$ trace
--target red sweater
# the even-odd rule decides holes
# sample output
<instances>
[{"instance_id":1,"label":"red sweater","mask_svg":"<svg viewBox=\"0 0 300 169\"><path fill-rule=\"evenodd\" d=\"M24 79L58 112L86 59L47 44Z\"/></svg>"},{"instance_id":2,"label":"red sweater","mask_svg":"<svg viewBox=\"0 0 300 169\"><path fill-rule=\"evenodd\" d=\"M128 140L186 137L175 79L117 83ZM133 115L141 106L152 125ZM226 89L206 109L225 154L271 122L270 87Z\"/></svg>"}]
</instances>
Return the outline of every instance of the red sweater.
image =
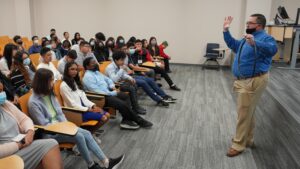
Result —
<instances>
[{"instance_id":1,"label":"red sweater","mask_svg":"<svg viewBox=\"0 0 300 169\"><path fill-rule=\"evenodd\" d=\"M169 59L170 58L164 51L163 45L159 45L159 52L160 56L166 59Z\"/></svg>"}]
</instances>

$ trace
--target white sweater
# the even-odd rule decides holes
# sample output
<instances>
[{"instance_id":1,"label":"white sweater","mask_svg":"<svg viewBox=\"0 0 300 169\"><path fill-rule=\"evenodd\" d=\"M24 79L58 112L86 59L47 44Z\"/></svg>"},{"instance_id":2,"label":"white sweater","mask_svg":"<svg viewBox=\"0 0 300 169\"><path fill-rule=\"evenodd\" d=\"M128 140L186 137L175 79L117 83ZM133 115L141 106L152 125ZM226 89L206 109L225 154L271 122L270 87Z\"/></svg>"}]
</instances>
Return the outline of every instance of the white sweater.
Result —
<instances>
[{"instance_id":1,"label":"white sweater","mask_svg":"<svg viewBox=\"0 0 300 169\"><path fill-rule=\"evenodd\" d=\"M63 81L60 86L60 93L63 99L64 103L65 106L74 108L79 109L84 111L88 111L88 109L95 105L94 103L89 100L88 99L84 91L81 90L77 88L77 89L78 90L74 91L68 86L66 82ZM81 102L82 100L82 103L86 106L82 106Z\"/></svg>"},{"instance_id":2,"label":"white sweater","mask_svg":"<svg viewBox=\"0 0 300 169\"><path fill-rule=\"evenodd\" d=\"M10 71L8 67L7 62L4 56L0 59L0 69L1 73L5 75L6 76L8 76L10 73Z\"/></svg>"},{"instance_id":3,"label":"white sweater","mask_svg":"<svg viewBox=\"0 0 300 169\"><path fill-rule=\"evenodd\" d=\"M52 71L54 75L54 79L55 81L58 80L62 79L62 75L60 73L55 67L53 64L54 63L49 62L49 64L43 63L44 62L40 63L39 64L37 68L37 69L44 68Z\"/></svg>"}]
</instances>

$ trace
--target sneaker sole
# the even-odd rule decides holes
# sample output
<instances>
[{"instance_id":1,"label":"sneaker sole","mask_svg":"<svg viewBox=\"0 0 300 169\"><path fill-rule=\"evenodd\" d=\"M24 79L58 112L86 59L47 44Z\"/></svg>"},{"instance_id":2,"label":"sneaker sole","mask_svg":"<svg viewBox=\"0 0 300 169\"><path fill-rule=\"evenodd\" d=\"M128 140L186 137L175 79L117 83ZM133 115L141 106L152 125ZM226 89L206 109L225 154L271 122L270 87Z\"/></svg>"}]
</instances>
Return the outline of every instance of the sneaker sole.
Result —
<instances>
[{"instance_id":1,"label":"sneaker sole","mask_svg":"<svg viewBox=\"0 0 300 169\"><path fill-rule=\"evenodd\" d=\"M119 163L118 163L113 167L111 168L114 169L118 169L118 168L120 165L120 163L121 165L125 157L125 155L123 155L123 157Z\"/></svg>"},{"instance_id":2,"label":"sneaker sole","mask_svg":"<svg viewBox=\"0 0 300 169\"><path fill-rule=\"evenodd\" d=\"M140 126L136 126L136 127L123 124L120 124L121 129L134 130L136 130L140 128Z\"/></svg>"}]
</instances>

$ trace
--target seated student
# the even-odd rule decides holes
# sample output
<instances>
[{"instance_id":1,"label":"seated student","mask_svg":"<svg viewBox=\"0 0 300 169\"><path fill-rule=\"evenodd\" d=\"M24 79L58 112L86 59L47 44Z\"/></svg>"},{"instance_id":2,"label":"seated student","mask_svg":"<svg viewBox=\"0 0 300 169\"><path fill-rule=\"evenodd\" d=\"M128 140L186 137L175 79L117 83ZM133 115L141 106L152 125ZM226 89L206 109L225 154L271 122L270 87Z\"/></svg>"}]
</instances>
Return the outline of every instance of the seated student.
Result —
<instances>
[{"instance_id":1,"label":"seated student","mask_svg":"<svg viewBox=\"0 0 300 169\"><path fill-rule=\"evenodd\" d=\"M29 49L29 54L40 53L41 47L41 45L39 45L38 36L33 36L32 38L33 44Z\"/></svg>"},{"instance_id":2,"label":"seated student","mask_svg":"<svg viewBox=\"0 0 300 169\"><path fill-rule=\"evenodd\" d=\"M143 49L142 46L142 42L140 40L136 40L135 44L136 50L135 48L135 52L132 56L131 54L132 65L136 65L140 64L144 62L146 62L147 53L146 49ZM150 68L153 69L157 74L161 74L161 75L167 82L172 90L180 91L180 87L179 89L173 82L169 76L164 69L161 68L157 66L153 67L155 68Z\"/></svg>"},{"instance_id":3,"label":"seated student","mask_svg":"<svg viewBox=\"0 0 300 169\"><path fill-rule=\"evenodd\" d=\"M94 51L93 53L99 63L101 62L108 61L109 61L109 60L106 48L103 42L101 41L99 42L95 41Z\"/></svg>"},{"instance_id":4,"label":"seated student","mask_svg":"<svg viewBox=\"0 0 300 169\"><path fill-rule=\"evenodd\" d=\"M46 169L62 169L63 167L61 156L58 144L55 140L51 139L47 139L33 140L34 136L34 126L32 120L22 112L14 105L7 100L5 92L3 90L4 85L0 82L0 159L14 154L22 158L24 164L24 168L27 169L43 168ZM25 134L25 138L21 141L17 142L12 140L20 134ZM7 168L9 168L9 164L7 164Z\"/></svg>"},{"instance_id":5,"label":"seated student","mask_svg":"<svg viewBox=\"0 0 300 169\"><path fill-rule=\"evenodd\" d=\"M172 71L170 70L169 61L171 58L171 57L164 52L164 48L165 50L168 46L168 42L167 41L163 41L165 42L161 42L163 43L157 47L159 47L159 55L164 58L164 62L165 70L168 72L166 73L171 73Z\"/></svg>"},{"instance_id":6,"label":"seated student","mask_svg":"<svg viewBox=\"0 0 300 169\"><path fill-rule=\"evenodd\" d=\"M148 43L148 48L146 48L148 52L147 54L147 58L151 58L150 60L155 62L155 64L159 67L163 69L168 73L166 69L165 68L164 62L161 61L156 57L160 56L160 51L155 37L151 37L149 41L150 43L149 45Z\"/></svg>"},{"instance_id":7,"label":"seated student","mask_svg":"<svg viewBox=\"0 0 300 169\"><path fill-rule=\"evenodd\" d=\"M11 72L10 72L12 64L12 60L15 55L16 55L18 48L17 46L11 43L10 43L6 45L5 44L3 55L4 56L0 58L0 69L1 73L5 75L7 77L9 76Z\"/></svg>"},{"instance_id":8,"label":"seated student","mask_svg":"<svg viewBox=\"0 0 300 169\"><path fill-rule=\"evenodd\" d=\"M80 39L81 41L80 33L78 32L77 31L74 35L74 37L71 42L72 42L72 45L79 44Z\"/></svg>"},{"instance_id":9,"label":"seated student","mask_svg":"<svg viewBox=\"0 0 300 169\"><path fill-rule=\"evenodd\" d=\"M61 46L60 51L62 57L66 56L69 50L71 50L71 44L68 40L64 40L66 41L63 41Z\"/></svg>"},{"instance_id":10,"label":"seated student","mask_svg":"<svg viewBox=\"0 0 300 169\"><path fill-rule=\"evenodd\" d=\"M145 39L143 39L142 42L142 48L147 49L149 44L148 45L148 41Z\"/></svg>"},{"instance_id":11,"label":"seated student","mask_svg":"<svg viewBox=\"0 0 300 169\"><path fill-rule=\"evenodd\" d=\"M63 58L60 60L59 60L57 68L59 72L63 75L64 74L65 66L68 62L74 62L76 60L77 56L77 52L75 50L71 50L67 53L68 54L63 57L65 58Z\"/></svg>"},{"instance_id":12,"label":"seated student","mask_svg":"<svg viewBox=\"0 0 300 169\"><path fill-rule=\"evenodd\" d=\"M18 50L25 51L26 51L24 46L22 45L24 45L22 40L21 37L22 36L17 35L16 36L15 35L13 39L17 46Z\"/></svg>"},{"instance_id":13,"label":"seated student","mask_svg":"<svg viewBox=\"0 0 300 169\"><path fill-rule=\"evenodd\" d=\"M29 57L27 53L19 50L14 58L11 74L11 81L15 89L16 93L19 97L22 96L30 91L31 87L31 84L32 80L30 79L30 75L28 71L25 67L24 60L27 65L28 59L30 64L30 60Z\"/></svg>"},{"instance_id":14,"label":"seated student","mask_svg":"<svg viewBox=\"0 0 300 169\"><path fill-rule=\"evenodd\" d=\"M95 44L96 40L94 38L90 38L89 42L91 49L92 52L94 52L95 48Z\"/></svg>"},{"instance_id":15,"label":"seated student","mask_svg":"<svg viewBox=\"0 0 300 169\"><path fill-rule=\"evenodd\" d=\"M130 97L126 94L122 92L116 90L115 86L112 80L105 76L99 72L98 65L96 61L93 58L89 57L84 60L84 64L83 65L86 71L83 78L83 84L85 89L89 91L92 91L98 93L103 93L107 95L109 95L105 97L105 107L112 107L118 110L121 114L123 118L120 127L126 129L137 129L140 127L148 128L152 126L153 124L152 123L147 121L141 117L139 116L132 110L131 105Z\"/></svg>"},{"instance_id":16,"label":"seated student","mask_svg":"<svg viewBox=\"0 0 300 169\"><path fill-rule=\"evenodd\" d=\"M50 41L51 46L51 50L54 52L56 57L55 56L55 60L60 60L62 58L61 51L60 53L61 48L56 38L54 36L53 40Z\"/></svg>"},{"instance_id":17,"label":"seated student","mask_svg":"<svg viewBox=\"0 0 300 169\"><path fill-rule=\"evenodd\" d=\"M59 80L63 77L62 76L60 73L55 67L51 61L52 61L52 56L51 49L47 48L48 47L43 47L41 50L40 54L41 56L41 60L42 62L38 65L37 69L45 68L46 69L51 70L54 75L54 80L57 81L55 80Z\"/></svg>"},{"instance_id":18,"label":"seated student","mask_svg":"<svg viewBox=\"0 0 300 169\"><path fill-rule=\"evenodd\" d=\"M106 69L106 75L114 82L121 82L120 85L120 90L124 92L129 92L129 94L132 106L132 109L139 114L146 114L146 109L145 109L139 105L137 97L137 86L135 80L127 74L125 70L116 65L116 61L114 58L113 61ZM123 53L120 51L119 50L115 57L120 57ZM124 54L125 56L126 58L126 54ZM124 59L125 59L124 57L123 61L124 63Z\"/></svg>"},{"instance_id":19,"label":"seated student","mask_svg":"<svg viewBox=\"0 0 300 169\"><path fill-rule=\"evenodd\" d=\"M113 62L109 65L108 65L106 69L106 73L114 82L118 82L122 80L132 81L138 85L136 86L138 86L142 87L145 92L159 105L167 107L169 106L168 101L169 103L173 102L172 103L177 99L174 99L170 96L166 95L164 91L158 87L158 86L154 81L153 79L147 77L135 75L132 77L128 75L126 70L125 60L127 56L125 52L121 51L116 51L113 56Z\"/></svg>"},{"instance_id":20,"label":"seated student","mask_svg":"<svg viewBox=\"0 0 300 169\"><path fill-rule=\"evenodd\" d=\"M77 57L75 61L78 65L83 66L83 62L85 58L92 57L96 62L97 60L95 56L91 51L90 44L86 41L81 41L79 45L79 47L80 47L78 52L77 53Z\"/></svg>"},{"instance_id":21,"label":"seated student","mask_svg":"<svg viewBox=\"0 0 300 169\"><path fill-rule=\"evenodd\" d=\"M49 36L48 34L46 38L50 41L51 39L51 35L56 35L56 31L53 27L50 31L50 32Z\"/></svg>"},{"instance_id":22,"label":"seated student","mask_svg":"<svg viewBox=\"0 0 300 169\"><path fill-rule=\"evenodd\" d=\"M112 60L112 56L114 52L115 46L115 42L113 37L109 37L106 42L105 45L107 54L106 55L108 56L108 60Z\"/></svg>"},{"instance_id":23,"label":"seated student","mask_svg":"<svg viewBox=\"0 0 300 169\"><path fill-rule=\"evenodd\" d=\"M64 38L63 38L61 42L63 43L66 39L70 44L70 47L72 43L70 39L69 40L70 37L68 32L64 32L63 35Z\"/></svg>"},{"instance_id":24,"label":"seated student","mask_svg":"<svg viewBox=\"0 0 300 169\"><path fill-rule=\"evenodd\" d=\"M29 100L28 105L29 112L35 124L40 125L46 125L67 121L57 100L55 96L52 91L54 83L54 79L53 74L50 70L41 68L37 71L32 84L33 89L33 93ZM78 127L78 131L75 136L70 136L59 134L54 135L44 134L42 138L52 138L58 141L59 143L64 142L72 142L76 144L81 155L87 163L89 169L103 169L95 162L89 152L92 151L99 161L101 163L107 168L115 168L124 160L124 154L115 159L108 159L102 151L101 149L93 138L92 134L88 131Z\"/></svg>"},{"instance_id":25,"label":"seated student","mask_svg":"<svg viewBox=\"0 0 300 169\"><path fill-rule=\"evenodd\" d=\"M129 54L127 55L129 55L127 59L129 60L125 62L129 62L128 63L129 68L133 70L133 71L140 72L141 72L141 74L149 77L154 79L155 75L155 73L153 69L146 68L144 67L140 67L139 64L135 64L133 63L131 55L132 55L136 52L135 45L134 43L127 43L127 47L129 50Z\"/></svg>"},{"instance_id":26,"label":"seated student","mask_svg":"<svg viewBox=\"0 0 300 169\"><path fill-rule=\"evenodd\" d=\"M42 42L42 48L45 47L50 48L48 49L53 49L52 48L52 46L49 40L46 40ZM51 55L52 53L51 57L51 61L53 61L57 60L56 57L57 59L55 52L52 50L51 50ZM41 56L39 62L42 62L42 59Z\"/></svg>"},{"instance_id":27,"label":"seated student","mask_svg":"<svg viewBox=\"0 0 300 169\"><path fill-rule=\"evenodd\" d=\"M120 46L124 46L125 44L125 40L123 36L118 36L116 42L116 48L120 48Z\"/></svg>"},{"instance_id":28,"label":"seated student","mask_svg":"<svg viewBox=\"0 0 300 169\"><path fill-rule=\"evenodd\" d=\"M62 97L64 101L64 105L81 110L86 111L88 111L87 112L83 114L83 121L95 120L100 121L105 121L110 117L108 112L106 112L102 109L89 100L88 99L84 91L83 90L83 86L80 80L78 72L78 68L77 64L73 61L72 62L68 62L65 66L65 68L63 76L63 81L60 87L60 92Z\"/></svg>"},{"instance_id":29,"label":"seated student","mask_svg":"<svg viewBox=\"0 0 300 169\"><path fill-rule=\"evenodd\" d=\"M6 93L7 99L7 100L11 102L16 105L18 105L18 99L19 99L18 95L17 95L13 85L12 86L11 80L0 72L0 81L3 85L4 89L2 90Z\"/></svg>"}]
</instances>

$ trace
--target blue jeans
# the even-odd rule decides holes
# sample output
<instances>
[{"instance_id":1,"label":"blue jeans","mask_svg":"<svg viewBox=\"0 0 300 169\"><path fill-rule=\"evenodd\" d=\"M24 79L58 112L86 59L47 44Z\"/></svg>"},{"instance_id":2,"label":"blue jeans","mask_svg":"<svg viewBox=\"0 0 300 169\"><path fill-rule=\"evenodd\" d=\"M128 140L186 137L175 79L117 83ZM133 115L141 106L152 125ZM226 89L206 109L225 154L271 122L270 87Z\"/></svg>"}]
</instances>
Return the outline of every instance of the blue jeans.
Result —
<instances>
[{"instance_id":1,"label":"blue jeans","mask_svg":"<svg viewBox=\"0 0 300 169\"><path fill-rule=\"evenodd\" d=\"M91 133L88 131L84 129L80 128L78 128L78 131L76 135L75 136L71 136L59 134L53 135L46 135L56 140L60 143L74 143L76 144L81 155L84 159L88 165L89 165L94 162L93 158L91 156L89 151L92 151L95 156L100 160L102 161L106 159L106 157L105 155L99 146L94 139Z\"/></svg>"},{"instance_id":2,"label":"blue jeans","mask_svg":"<svg viewBox=\"0 0 300 169\"><path fill-rule=\"evenodd\" d=\"M137 76L133 77L135 78L137 86L142 87L144 91L145 91L147 95L151 97L151 99L152 99L157 102L161 101L163 99L160 97L165 97L166 95L166 94L155 82L152 78L141 76Z\"/></svg>"}]
</instances>

